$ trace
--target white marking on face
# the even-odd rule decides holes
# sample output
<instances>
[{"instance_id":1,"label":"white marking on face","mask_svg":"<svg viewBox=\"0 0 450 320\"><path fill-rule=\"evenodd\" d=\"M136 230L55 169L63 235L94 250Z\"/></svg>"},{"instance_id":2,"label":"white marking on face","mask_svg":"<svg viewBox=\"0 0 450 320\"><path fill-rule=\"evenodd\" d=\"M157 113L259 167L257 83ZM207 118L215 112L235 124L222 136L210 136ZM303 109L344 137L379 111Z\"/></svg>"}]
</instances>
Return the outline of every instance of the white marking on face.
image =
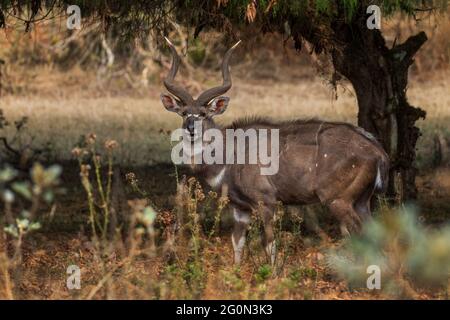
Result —
<instances>
[{"instance_id":1,"label":"white marking on face","mask_svg":"<svg viewBox=\"0 0 450 320\"><path fill-rule=\"evenodd\" d=\"M226 167L223 167L219 173L215 176L211 178L207 179L207 183L212 187L216 187L220 185L224 177L225 171L226 171Z\"/></svg>"},{"instance_id":2,"label":"white marking on face","mask_svg":"<svg viewBox=\"0 0 450 320\"><path fill-rule=\"evenodd\" d=\"M189 141L194 142L202 139L203 131L202 124L202 120L200 119L200 115L194 114L188 114L186 118L193 117L198 120L194 120L194 131L192 136L191 133L186 127L184 130L184 139L186 139Z\"/></svg>"},{"instance_id":3,"label":"white marking on face","mask_svg":"<svg viewBox=\"0 0 450 320\"><path fill-rule=\"evenodd\" d=\"M235 222L248 224L250 222L250 218L248 214L240 212L237 210L233 208L233 215Z\"/></svg>"},{"instance_id":4,"label":"white marking on face","mask_svg":"<svg viewBox=\"0 0 450 320\"><path fill-rule=\"evenodd\" d=\"M324 158L327 158L327 154L324 154Z\"/></svg>"},{"instance_id":5,"label":"white marking on face","mask_svg":"<svg viewBox=\"0 0 450 320\"><path fill-rule=\"evenodd\" d=\"M190 131L188 129L184 129L183 139L188 142L193 143L201 140L201 137L199 132L194 131L194 135L191 135Z\"/></svg>"}]
</instances>

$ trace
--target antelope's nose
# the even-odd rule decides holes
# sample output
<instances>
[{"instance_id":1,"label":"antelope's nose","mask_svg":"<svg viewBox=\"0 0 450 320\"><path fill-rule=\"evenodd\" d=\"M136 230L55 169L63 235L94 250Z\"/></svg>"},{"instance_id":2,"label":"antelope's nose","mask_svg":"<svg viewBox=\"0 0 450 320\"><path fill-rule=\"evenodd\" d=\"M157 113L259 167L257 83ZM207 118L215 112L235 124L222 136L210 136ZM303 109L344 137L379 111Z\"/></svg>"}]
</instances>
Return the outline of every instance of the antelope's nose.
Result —
<instances>
[{"instance_id":1,"label":"antelope's nose","mask_svg":"<svg viewBox=\"0 0 450 320\"><path fill-rule=\"evenodd\" d=\"M186 129L187 129L192 137L194 135L195 127L194 120L193 122L192 120L188 122L187 125Z\"/></svg>"}]
</instances>

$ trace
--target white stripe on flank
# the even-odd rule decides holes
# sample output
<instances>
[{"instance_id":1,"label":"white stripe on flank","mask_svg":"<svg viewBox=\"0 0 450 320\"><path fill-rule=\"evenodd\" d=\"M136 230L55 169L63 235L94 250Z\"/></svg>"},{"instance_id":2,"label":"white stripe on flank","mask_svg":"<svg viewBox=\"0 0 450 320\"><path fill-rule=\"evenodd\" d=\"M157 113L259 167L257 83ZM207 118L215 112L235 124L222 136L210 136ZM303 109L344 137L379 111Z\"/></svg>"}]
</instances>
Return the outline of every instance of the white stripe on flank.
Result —
<instances>
[{"instance_id":1,"label":"white stripe on flank","mask_svg":"<svg viewBox=\"0 0 450 320\"><path fill-rule=\"evenodd\" d=\"M240 212L234 208L233 209L233 214L235 222L247 224L251 223L250 222L250 218L248 214Z\"/></svg>"},{"instance_id":2,"label":"white stripe on flank","mask_svg":"<svg viewBox=\"0 0 450 320\"><path fill-rule=\"evenodd\" d=\"M377 189L381 189L383 184L381 176L380 167L378 164L377 168L377 172L375 184L375 188Z\"/></svg>"},{"instance_id":3,"label":"white stripe on flank","mask_svg":"<svg viewBox=\"0 0 450 320\"><path fill-rule=\"evenodd\" d=\"M215 176L211 178L207 179L207 183L212 187L216 187L220 185L223 179L225 173L226 167L223 167L219 173Z\"/></svg>"}]
</instances>

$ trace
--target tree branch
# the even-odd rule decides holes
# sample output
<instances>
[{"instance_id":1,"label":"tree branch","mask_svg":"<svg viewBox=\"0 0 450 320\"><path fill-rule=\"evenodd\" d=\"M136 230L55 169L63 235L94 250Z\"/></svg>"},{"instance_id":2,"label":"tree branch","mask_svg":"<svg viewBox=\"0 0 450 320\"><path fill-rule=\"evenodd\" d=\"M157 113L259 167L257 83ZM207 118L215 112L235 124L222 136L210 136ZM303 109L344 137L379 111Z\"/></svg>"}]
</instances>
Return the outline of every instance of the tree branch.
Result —
<instances>
[{"instance_id":1,"label":"tree branch","mask_svg":"<svg viewBox=\"0 0 450 320\"><path fill-rule=\"evenodd\" d=\"M399 59L403 62L409 64L411 63L412 58L422 46L428 39L425 32L422 31L417 34L408 38L405 42L392 48L390 51L391 55L399 55Z\"/></svg>"},{"instance_id":2,"label":"tree branch","mask_svg":"<svg viewBox=\"0 0 450 320\"><path fill-rule=\"evenodd\" d=\"M20 156L20 152L16 150L12 147L11 147L7 141L8 140L4 137L0 137L0 140L3 144L6 150L10 152L16 156Z\"/></svg>"}]
</instances>

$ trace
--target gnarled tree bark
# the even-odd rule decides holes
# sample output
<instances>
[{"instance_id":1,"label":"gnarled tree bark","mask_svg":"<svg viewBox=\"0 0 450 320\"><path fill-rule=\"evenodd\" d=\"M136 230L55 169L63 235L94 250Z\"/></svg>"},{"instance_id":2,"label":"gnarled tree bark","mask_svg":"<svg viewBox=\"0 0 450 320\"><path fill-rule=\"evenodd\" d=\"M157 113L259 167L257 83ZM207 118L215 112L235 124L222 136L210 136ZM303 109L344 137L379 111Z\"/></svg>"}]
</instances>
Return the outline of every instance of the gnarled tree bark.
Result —
<instances>
[{"instance_id":1,"label":"gnarled tree bark","mask_svg":"<svg viewBox=\"0 0 450 320\"><path fill-rule=\"evenodd\" d=\"M422 109L411 106L408 102L406 95L409 66L413 63L414 55L427 39L424 31L411 37L405 42L390 49L386 45L384 38L379 30L369 30L366 26L365 15L361 15L350 24L338 22L333 26L338 43L332 54L333 63L336 71L346 77L352 84L356 93L359 108L358 117L358 125L372 133L378 138L389 155L391 160L390 179L387 195L390 199L396 199L400 201L411 200L417 198L417 190L415 184L416 169L414 165L416 152L416 142L420 135L419 129L415 126L415 122L427 114Z\"/></svg>"}]
</instances>

